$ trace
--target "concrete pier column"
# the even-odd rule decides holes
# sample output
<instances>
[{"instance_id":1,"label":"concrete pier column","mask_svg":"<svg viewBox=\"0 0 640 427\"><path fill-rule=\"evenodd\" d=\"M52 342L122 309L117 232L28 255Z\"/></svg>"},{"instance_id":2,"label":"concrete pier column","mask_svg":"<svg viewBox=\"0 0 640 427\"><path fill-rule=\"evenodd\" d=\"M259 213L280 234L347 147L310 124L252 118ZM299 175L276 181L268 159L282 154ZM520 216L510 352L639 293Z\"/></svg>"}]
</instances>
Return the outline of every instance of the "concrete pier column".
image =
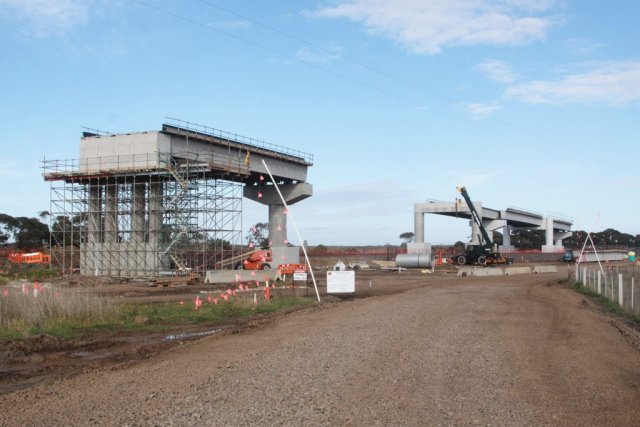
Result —
<instances>
[{"instance_id":1,"label":"concrete pier column","mask_svg":"<svg viewBox=\"0 0 640 427\"><path fill-rule=\"evenodd\" d=\"M508 225L503 228L503 246L508 247L512 246L511 245L511 237L510 239L511 226L508 226Z\"/></svg>"},{"instance_id":2,"label":"concrete pier column","mask_svg":"<svg viewBox=\"0 0 640 427\"><path fill-rule=\"evenodd\" d=\"M553 218L549 217L546 218L545 240L545 244L548 246L552 246L553 244L554 231L553 228Z\"/></svg>"},{"instance_id":3,"label":"concrete pier column","mask_svg":"<svg viewBox=\"0 0 640 427\"><path fill-rule=\"evenodd\" d=\"M137 183L132 185L131 221L131 241L137 243L141 243L145 241L145 191L146 187L145 183Z\"/></svg>"},{"instance_id":4,"label":"concrete pier column","mask_svg":"<svg viewBox=\"0 0 640 427\"><path fill-rule=\"evenodd\" d=\"M414 235L416 243L425 243L425 237L424 212L415 212L416 208L414 211Z\"/></svg>"},{"instance_id":5,"label":"concrete pier column","mask_svg":"<svg viewBox=\"0 0 640 427\"><path fill-rule=\"evenodd\" d=\"M472 220L470 221L471 229L471 240L470 244L475 245L480 244L481 239L480 234L480 230L479 225L475 223L476 222Z\"/></svg>"},{"instance_id":6,"label":"concrete pier column","mask_svg":"<svg viewBox=\"0 0 640 427\"><path fill-rule=\"evenodd\" d=\"M273 246L284 246L287 239L287 219L284 205L269 205L269 240Z\"/></svg>"},{"instance_id":7,"label":"concrete pier column","mask_svg":"<svg viewBox=\"0 0 640 427\"><path fill-rule=\"evenodd\" d=\"M255 186L245 186L243 192L244 197L262 204L269 206L269 240L272 247L280 247L284 246L287 239L286 220L286 215L285 208L277 192L276 188L272 185L262 185L261 187ZM312 185L308 183L299 183L295 184L282 184L278 186L288 206L294 204L311 196L313 192Z\"/></svg>"},{"instance_id":8,"label":"concrete pier column","mask_svg":"<svg viewBox=\"0 0 640 427\"><path fill-rule=\"evenodd\" d=\"M149 232L148 242L154 246L160 242L160 232L162 224L162 209L163 187L161 182L152 182L149 185Z\"/></svg>"},{"instance_id":9,"label":"concrete pier column","mask_svg":"<svg viewBox=\"0 0 640 427\"><path fill-rule=\"evenodd\" d=\"M116 183L106 185L105 221L104 228L104 242L116 242L118 229L117 228L118 218L117 220L118 211L118 188Z\"/></svg>"},{"instance_id":10,"label":"concrete pier column","mask_svg":"<svg viewBox=\"0 0 640 427\"><path fill-rule=\"evenodd\" d=\"M89 184L88 188L87 225L86 242L80 244L80 273L84 275L99 275L102 256L101 246L102 238L102 187L98 184Z\"/></svg>"},{"instance_id":11,"label":"concrete pier column","mask_svg":"<svg viewBox=\"0 0 640 427\"><path fill-rule=\"evenodd\" d=\"M554 246L554 221L552 217L547 217L544 219L545 241L545 245L542 246L542 252L552 252L556 250Z\"/></svg>"},{"instance_id":12,"label":"concrete pier column","mask_svg":"<svg viewBox=\"0 0 640 427\"><path fill-rule=\"evenodd\" d=\"M102 211L102 187L97 184L90 184L89 187L88 212L87 235L87 241L90 243L97 243L102 241L101 235Z\"/></svg>"}]
</instances>

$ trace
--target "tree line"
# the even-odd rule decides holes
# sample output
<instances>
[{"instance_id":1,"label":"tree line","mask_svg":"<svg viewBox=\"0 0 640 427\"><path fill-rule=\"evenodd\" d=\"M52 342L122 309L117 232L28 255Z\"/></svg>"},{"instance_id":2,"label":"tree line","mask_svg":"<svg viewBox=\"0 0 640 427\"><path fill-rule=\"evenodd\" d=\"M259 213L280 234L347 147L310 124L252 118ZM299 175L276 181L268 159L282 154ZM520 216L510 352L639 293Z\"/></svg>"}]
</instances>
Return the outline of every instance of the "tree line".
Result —
<instances>
[{"instance_id":1,"label":"tree line","mask_svg":"<svg viewBox=\"0 0 640 427\"><path fill-rule=\"evenodd\" d=\"M640 234L632 235L627 233L623 233L613 228L609 228L599 232L591 232L590 234L594 244L597 246L620 246L628 248L636 248L640 247ZM522 249L540 249L541 246L546 244L545 234L545 230L513 230L511 234L511 243L515 248ZM564 247L571 249L580 249L583 245L587 236L587 232L583 230L574 231L572 236L563 240ZM503 245L503 237L502 233L495 231L492 236L495 244ZM402 234L398 237L406 242L413 239L413 233L407 232ZM464 243L460 242L456 242L455 246L460 246L464 247Z\"/></svg>"},{"instance_id":2,"label":"tree line","mask_svg":"<svg viewBox=\"0 0 640 427\"><path fill-rule=\"evenodd\" d=\"M34 217L30 218L26 217L13 217L7 214L0 213L0 244L6 244L10 241L14 241L18 249L31 249L40 248L44 245L48 245L50 232L48 225L41 221L47 216L44 215L39 218Z\"/></svg>"}]
</instances>

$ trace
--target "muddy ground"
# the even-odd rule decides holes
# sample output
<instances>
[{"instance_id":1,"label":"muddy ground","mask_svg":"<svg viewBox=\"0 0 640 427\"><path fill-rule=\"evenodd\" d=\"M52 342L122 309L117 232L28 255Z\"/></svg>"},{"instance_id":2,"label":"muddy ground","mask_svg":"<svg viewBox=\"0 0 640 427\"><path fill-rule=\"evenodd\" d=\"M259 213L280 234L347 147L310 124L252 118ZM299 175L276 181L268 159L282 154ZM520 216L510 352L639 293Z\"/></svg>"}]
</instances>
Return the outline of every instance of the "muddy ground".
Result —
<instances>
[{"instance_id":1,"label":"muddy ground","mask_svg":"<svg viewBox=\"0 0 640 427\"><path fill-rule=\"evenodd\" d=\"M14 391L72 376L91 370L125 366L151 357L161 352L189 341L196 340L213 332L217 334L236 333L275 321L291 312L297 308L280 313L259 315L251 319L240 319L223 324L182 324L159 332L137 331L109 331L94 333L86 337L68 340L42 335L20 341L8 342L0 341L0 393ZM185 301L189 302L203 292L214 292L226 289L224 285L211 285L196 281L185 279L157 281L69 276L52 282L53 286L71 288L81 292L112 298L121 303L155 303ZM418 271L359 271L356 277L356 294L326 297L326 273L322 269L316 272L318 289L324 304L403 292L436 281L455 280L455 268L441 268L435 274ZM307 285L296 285L295 295L315 297L315 290L310 279ZM295 291L288 288L274 290L274 296L291 294Z\"/></svg>"},{"instance_id":2,"label":"muddy ground","mask_svg":"<svg viewBox=\"0 0 640 427\"><path fill-rule=\"evenodd\" d=\"M101 334L82 340L62 341L40 336L21 343L3 344L0 365L3 373L0 424L171 424L260 424L311 425L537 424L565 425L570 424L639 425L640 415L635 409L640 403L640 335L625 319L604 314L593 303L557 282L567 277L567 267L560 265L558 274L497 277L458 277L451 271L357 272L356 295L336 304L334 297L323 305L219 325L181 326L170 332ZM192 297L209 285L157 288L137 283L103 283L82 288L88 292L118 294L123 300L142 301L175 300ZM212 332L213 337L190 337L184 332ZM169 334L186 338L165 340Z\"/></svg>"}]
</instances>

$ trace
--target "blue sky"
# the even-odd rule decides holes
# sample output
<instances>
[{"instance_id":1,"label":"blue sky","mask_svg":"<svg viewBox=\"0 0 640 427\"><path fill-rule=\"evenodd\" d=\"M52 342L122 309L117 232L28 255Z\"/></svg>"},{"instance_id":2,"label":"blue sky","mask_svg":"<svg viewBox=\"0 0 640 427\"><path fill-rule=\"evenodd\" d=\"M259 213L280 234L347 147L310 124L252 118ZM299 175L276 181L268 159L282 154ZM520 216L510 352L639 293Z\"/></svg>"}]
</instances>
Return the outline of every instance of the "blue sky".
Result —
<instances>
[{"instance_id":1,"label":"blue sky","mask_svg":"<svg viewBox=\"0 0 640 427\"><path fill-rule=\"evenodd\" d=\"M313 153L316 161L308 176L316 195L291 209L308 243L354 245L399 243L399 233L413 230L413 204L427 199L454 200L456 185L466 185L472 197L493 208L521 207L545 214L550 211L573 217L576 228L597 231L610 227L632 234L639 233L638 162L640 151L640 52L639 1L497 0L307 0L303 1L149 0L0 0L0 94L0 141L4 155L0 176L0 212L29 217L49 207L49 188L40 176L39 160L77 158L81 126L117 132L158 130L165 116L176 117ZM464 220L427 216L425 236L435 244L467 239L470 231ZM246 200L244 225L266 220L267 209Z\"/></svg>"}]
</instances>

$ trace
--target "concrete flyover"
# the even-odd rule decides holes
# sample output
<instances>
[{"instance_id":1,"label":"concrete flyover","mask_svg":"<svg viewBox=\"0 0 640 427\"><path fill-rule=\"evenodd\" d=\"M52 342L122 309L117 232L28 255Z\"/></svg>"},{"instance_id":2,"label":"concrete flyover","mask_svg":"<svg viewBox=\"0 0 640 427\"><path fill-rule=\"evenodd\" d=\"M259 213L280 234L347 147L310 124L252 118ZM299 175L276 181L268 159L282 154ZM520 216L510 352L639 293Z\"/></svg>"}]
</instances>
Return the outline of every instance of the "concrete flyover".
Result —
<instances>
[{"instance_id":1,"label":"concrete flyover","mask_svg":"<svg viewBox=\"0 0 640 427\"><path fill-rule=\"evenodd\" d=\"M195 264L201 273L217 264L221 259L212 260L196 254L187 245L208 238L210 243L229 241L235 248L242 247L242 196L268 205L270 232L269 238L274 254L278 253L278 263L298 263L299 259L297 248L288 248L285 206L278 197L263 162L267 164L276 182L281 188L287 204L293 204L313 195L313 189L307 178L308 168L313 165L313 156L307 153L180 120L170 119L160 130L117 134L84 132L80 142L80 156L78 160L44 162L44 180L52 182L52 204L57 205L56 216L86 218L86 227L80 230L83 236L74 238L71 234L77 229L70 229L68 238L61 239L62 244L72 238L80 242L80 273L93 275L144 276L193 271ZM225 250L213 248L206 253L224 254Z\"/></svg>"},{"instance_id":2,"label":"concrete flyover","mask_svg":"<svg viewBox=\"0 0 640 427\"><path fill-rule=\"evenodd\" d=\"M510 240L510 234L512 230L545 230L545 244L541 248L543 252L554 252L563 249L562 240L571 236L572 221L566 218L562 218L558 215L554 216L546 216L523 209L511 207L504 210L500 210L484 207L481 201L473 201L485 227L489 233L499 229L503 229L503 244L501 248L501 252L510 252L514 250ZM449 202L430 200L428 201L414 204L414 231L417 244L425 242L425 235L424 214L435 214L458 218L470 219L472 231L470 244L478 244L481 240L479 227L473 222L470 211L464 200Z\"/></svg>"}]
</instances>

